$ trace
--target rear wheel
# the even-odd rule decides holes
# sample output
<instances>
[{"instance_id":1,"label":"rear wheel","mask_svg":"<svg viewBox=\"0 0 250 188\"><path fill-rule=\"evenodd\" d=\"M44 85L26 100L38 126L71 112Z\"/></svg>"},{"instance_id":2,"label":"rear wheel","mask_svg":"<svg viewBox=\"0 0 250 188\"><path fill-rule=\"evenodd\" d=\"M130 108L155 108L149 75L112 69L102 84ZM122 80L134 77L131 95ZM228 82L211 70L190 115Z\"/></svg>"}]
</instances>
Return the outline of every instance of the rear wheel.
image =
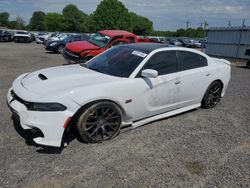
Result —
<instances>
[{"instance_id":1,"label":"rear wheel","mask_svg":"<svg viewBox=\"0 0 250 188\"><path fill-rule=\"evenodd\" d=\"M220 100L222 91L222 84L218 81L214 81L216 82L211 83L206 92L202 100L202 104L201 102L203 108L211 108L215 107Z\"/></svg>"},{"instance_id":2,"label":"rear wheel","mask_svg":"<svg viewBox=\"0 0 250 188\"><path fill-rule=\"evenodd\" d=\"M99 102L92 105L82 112L80 116L79 117L77 124L77 129L80 136L85 142L90 143L94 143L101 142L106 140L111 139L118 135L119 133L122 121L122 115L120 108L115 104L111 102Z\"/></svg>"}]
</instances>

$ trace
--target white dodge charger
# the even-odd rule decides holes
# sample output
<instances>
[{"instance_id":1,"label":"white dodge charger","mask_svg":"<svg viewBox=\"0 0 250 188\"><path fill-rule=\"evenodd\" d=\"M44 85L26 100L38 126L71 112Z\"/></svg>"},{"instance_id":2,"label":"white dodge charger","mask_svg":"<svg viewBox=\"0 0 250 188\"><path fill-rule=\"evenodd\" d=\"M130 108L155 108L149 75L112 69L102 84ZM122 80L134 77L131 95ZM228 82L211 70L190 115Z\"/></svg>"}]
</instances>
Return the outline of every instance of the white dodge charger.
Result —
<instances>
[{"instance_id":1,"label":"white dodge charger","mask_svg":"<svg viewBox=\"0 0 250 188\"><path fill-rule=\"evenodd\" d=\"M14 115L20 120L20 124L23 129L34 129L39 133L33 140L38 144L43 145L60 147L65 141L63 139L68 130L76 130L81 138L86 142L96 143L115 137L119 133L121 128L130 126L134 128L153 121L167 117L202 106L204 108L211 108L215 106L224 95L230 79L230 64L227 60L212 58L201 52L191 49L179 47L173 47L160 44L151 44L139 43L114 47L90 60L85 64L68 65L44 69L31 73L26 73L19 76L13 83L7 95L7 103Z\"/></svg>"}]
</instances>

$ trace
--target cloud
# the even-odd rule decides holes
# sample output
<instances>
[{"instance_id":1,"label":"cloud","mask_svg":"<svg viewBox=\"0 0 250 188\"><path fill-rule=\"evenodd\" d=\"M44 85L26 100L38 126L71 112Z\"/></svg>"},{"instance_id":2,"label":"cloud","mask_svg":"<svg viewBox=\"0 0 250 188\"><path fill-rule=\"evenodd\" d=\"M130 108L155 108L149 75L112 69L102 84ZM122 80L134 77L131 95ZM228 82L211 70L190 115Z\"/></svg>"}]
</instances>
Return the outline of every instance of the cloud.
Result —
<instances>
[{"instance_id":1,"label":"cloud","mask_svg":"<svg viewBox=\"0 0 250 188\"><path fill-rule=\"evenodd\" d=\"M187 19L189 21L191 27L198 27L206 20L209 24L209 26L226 26L230 19L233 25L240 25L243 18L246 18L246 24L250 22L250 0L174 0L121 0L123 3L129 10L146 17L153 21L155 29L162 30L175 30L178 28L185 28ZM31 16L34 11L41 10L45 12L61 12L65 5L70 4L74 4L78 6L78 8L88 14L93 12L101 1L102 0L41 0L37 1L31 0L0 0L0 12L6 11L10 13L12 19L16 15L22 16L26 21L28 23Z\"/></svg>"}]
</instances>

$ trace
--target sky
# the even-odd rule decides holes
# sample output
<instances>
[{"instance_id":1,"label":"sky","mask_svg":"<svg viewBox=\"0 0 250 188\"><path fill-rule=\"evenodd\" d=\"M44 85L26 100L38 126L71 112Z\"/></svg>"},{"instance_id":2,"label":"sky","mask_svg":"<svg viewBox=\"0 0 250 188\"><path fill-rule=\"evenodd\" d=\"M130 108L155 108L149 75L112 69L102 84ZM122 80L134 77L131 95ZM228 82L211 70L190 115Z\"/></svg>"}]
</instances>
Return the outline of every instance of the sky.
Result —
<instances>
[{"instance_id":1,"label":"sky","mask_svg":"<svg viewBox=\"0 0 250 188\"><path fill-rule=\"evenodd\" d=\"M174 31L180 28L186 28L186 22L189 21L189 27L197 28L203 24L206 20L209 25L207 27L213 27L228 26L230 20L232 26L238 26L242 25L242 20L246 19L245 25L250 25L250 0L120 0L129 10L143 16L148 18L153 22L154 30L169 30ZM20 16L28 23L34 11L54 12L61 13L64 7L69 4L75 4L79 9L88 14L91 14L102 0L0 0L0 12L10 12L10 19L14 19L18 16Z\"/></svg>"}]
</instances>

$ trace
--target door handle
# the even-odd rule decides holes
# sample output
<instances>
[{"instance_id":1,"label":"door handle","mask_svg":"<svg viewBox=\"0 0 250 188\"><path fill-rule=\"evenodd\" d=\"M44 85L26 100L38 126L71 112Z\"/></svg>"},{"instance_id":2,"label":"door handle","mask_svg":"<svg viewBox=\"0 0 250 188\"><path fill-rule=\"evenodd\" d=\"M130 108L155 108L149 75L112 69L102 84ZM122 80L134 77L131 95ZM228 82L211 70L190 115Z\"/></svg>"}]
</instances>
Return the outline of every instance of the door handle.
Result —
<instances>
[{"instance_id":1,"label":"door handle","mask_svg":"<svg viewBox=\"0 0 250 188\"><path fill-rule=\"evenodd\" d=\"M210 76L212 74L210 73L206 73L206 76Z\"/></svg>"},{"instance_id":2,"label":"door handle","mask_svg":"<svg viewBox=\"0 0 250 188\"><path fill-rule=\"evenodd\" d=\"M181 83L181 81L179 80L177 81L175 81L175 83L176 85Z\"/></svg>"}]
</instances>

